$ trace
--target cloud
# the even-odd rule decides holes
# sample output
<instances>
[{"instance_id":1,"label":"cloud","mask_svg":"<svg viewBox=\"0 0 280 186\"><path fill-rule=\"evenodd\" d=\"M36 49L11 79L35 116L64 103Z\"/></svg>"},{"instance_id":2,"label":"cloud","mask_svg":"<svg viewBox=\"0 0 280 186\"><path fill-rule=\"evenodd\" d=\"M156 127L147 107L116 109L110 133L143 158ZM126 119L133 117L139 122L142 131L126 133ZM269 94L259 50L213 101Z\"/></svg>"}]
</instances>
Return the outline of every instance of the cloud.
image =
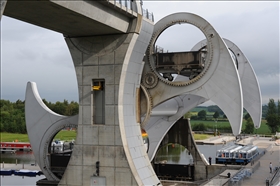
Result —
<instances>
[{"instance_id":1,"label":"cloud","mask_svg":"<svg viewBox=\"0 0 280 186\"><path fill-rule=\"evenodd\" d=\"M62 35L58 33L7 17L3 15L1 23L1 99L8 99L12 101L19 99L24 100L26 82L33 81L37 83L41 97L53 102L58 101L63 101L64 99L78 101L78 95L77 82L74 68L70 53ZM154 14L155 22L170 14L180 12L190 12L199 15L208 21L217 31L221 36L230 40L236 44L244 53L251 63L259 80L263 99L263 103L267 103L269 98L279 99L279 12L279 2L233 2L229 1L225 2L189 1L144 1L144 7ZM157 44L167 50L172 51L183 51L190 50L194 44L205 38L203 34L195 27L190 25L182 24L167 29L160 37Z\"/></svg>"},{"instance_id":2,"label":"cloud","mask_svg":"<svg viewBox=\"0 0 280 186\"><path fill-rule=\"evenodd\" d=\"M63 35L58 33L10 18L3 16L1 21L2 23L2 39L1 66L2 70L1 75L1 99L8 99L12 101L19 99L24 100L26 83L29 81L33 81L37 83L41 97L53 102L66 99L70 101L78 101L78 93L75 72L70 53L64 40Z\"/></svg>"}]
</instances>

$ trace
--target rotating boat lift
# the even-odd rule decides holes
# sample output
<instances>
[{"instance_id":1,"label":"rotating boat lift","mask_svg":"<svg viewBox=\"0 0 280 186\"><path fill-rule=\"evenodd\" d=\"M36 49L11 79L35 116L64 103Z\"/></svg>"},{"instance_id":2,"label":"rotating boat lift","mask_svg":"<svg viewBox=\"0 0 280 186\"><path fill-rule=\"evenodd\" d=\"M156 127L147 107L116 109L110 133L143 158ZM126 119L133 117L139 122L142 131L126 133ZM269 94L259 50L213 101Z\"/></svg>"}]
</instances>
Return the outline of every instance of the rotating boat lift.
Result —
<instances>
[{"instance_id":1,"label":"rotating boat lift","mask_svg":"<svg viewBox=\"0 0 280 186\"><path fill-rule=\"evenodd\" d=\"M243 106L250 114L256 128L260 128L261 110L261 99L259 85L253 69L249 61L237 46L227 39L223 39L213 27L205 20L197 15L189 13L176 13L163 18L154 25L151 33L143 32L148 26L141 19L142 25L138 38L133 39L134 46L128 52L123 65L119 80L118 107L118 120L123 148L132 174L138 185L162 185L154 172L150 162L154 157L163 138L173 125L187 112L198 105L210 100L216 103L223 111L229 120L234 135L238 135L241 129L243 114ZM52 172L48 156L48 149L55 134L64 127L70 126L79 128L79 118L85 117L81 115L68 117L59 115L49 110L41 100L35 83L31 82L27 84L25 105L27 130L34 154L42 171L48 180L53 181L63 180L61 184L67 184L68 175L61 178ZM155 44L159 36L168 28L174 25L183 23L192 24L202 31L206 38L193 47L192 51L184 54L189 60L181 61L176 59L176 54L158 54L155 50ZM141 138L141 128L145 129L149 137L149 149L147 153ZM77 154L84 152L81 148L74 146L73 152L82 151ZM192 70L191 65L196 65L196 71ZM137 57L132 53L138 49ZM77 138L82 138L79 132ZM143 44L143 40L149 41ZM72 159L72 164L76 163ZM208 164L204 161L204 166ZM144 57L144 61L140 60ZM137 64L135 69L135 61ZM104 173L104 177L108 176Z\"/></svg>"}]
</instances>

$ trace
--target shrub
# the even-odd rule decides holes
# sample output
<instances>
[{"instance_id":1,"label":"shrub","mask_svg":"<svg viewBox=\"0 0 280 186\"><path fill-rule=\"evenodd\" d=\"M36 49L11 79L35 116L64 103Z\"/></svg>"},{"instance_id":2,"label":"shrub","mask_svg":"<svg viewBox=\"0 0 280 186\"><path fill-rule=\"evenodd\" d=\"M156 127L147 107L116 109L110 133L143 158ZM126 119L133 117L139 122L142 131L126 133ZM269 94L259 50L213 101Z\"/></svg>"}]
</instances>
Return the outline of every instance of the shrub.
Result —
<instances>
[{"instance_id":1,"label":"shrub","mask_svg":"<svg viewBox=\"0 0 280 186\"><path fill-rule=\"evenodd\" d=\"M191 120L198 120L198 116L197 115L193 115L192 117L191 115Z\"/></svg>"},{"instance_id":2,"label":"shrub","mask_svg":"<svg viewBox=\"0 0 280 186\"><path fill-rule=\"evenodd\" d=\"M205 127L204 123L198 123L200 124L196 124L194 125L192 130L195 131L205 131L206 129L206 125Z\"/></svg>"}]
</instances>

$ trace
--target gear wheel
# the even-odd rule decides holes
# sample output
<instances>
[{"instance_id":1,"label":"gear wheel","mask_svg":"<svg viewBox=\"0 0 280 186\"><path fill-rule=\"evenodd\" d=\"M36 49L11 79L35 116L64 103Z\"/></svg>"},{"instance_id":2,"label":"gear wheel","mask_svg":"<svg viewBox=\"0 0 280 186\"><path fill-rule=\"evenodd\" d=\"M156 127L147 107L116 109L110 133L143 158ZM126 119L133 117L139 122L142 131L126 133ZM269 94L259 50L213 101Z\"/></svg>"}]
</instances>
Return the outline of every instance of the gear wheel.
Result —
<instances>
[{"instance_id":1,"label":"gear wheel","mask_svg":"<svg viewBox=\"0 0 280 186\"><path fill-rule=\"evenodd\" d=\"M149 72L145 74L143 79L142 82L145 87L150 89L155 87L158 83L158 77L155 73L151 72Z\"/></svg>"},{"instance_id":2,"label":"gear wheel","mask_svg":"<svg viewBox=\"0 0 280 186\"><path fill-rule=\"evenodd\" d=\"M170 22L166 23L163 27L155 31L154 32L150 41L150 43L146 51L147 60L151 70L158 78L159 80L168 85L180 87L181 86L187 86L198 81L208 70L211 64L213 56L213 46L212 39L216 35L212 34L208 35L206 30L196 22L186 19L181 19L177 20L175 19ZM184 82L180 81L181 82L174 82L166 79L160 74L156 71L154 59L152 55L154 52L154 47L156 42L158 38L162 33L163 31L172 26L176 24L182 24L180 23L185 23L190 24L197 27L198 28L203 32L207 40L208 51L206 64L202 72L197 75L198 76L193 77L188 81ZM142 83L144 84L146 88L146 86L145 82ZM149 88L148 85L147 88Z\"/></svg>"}]
</instances>

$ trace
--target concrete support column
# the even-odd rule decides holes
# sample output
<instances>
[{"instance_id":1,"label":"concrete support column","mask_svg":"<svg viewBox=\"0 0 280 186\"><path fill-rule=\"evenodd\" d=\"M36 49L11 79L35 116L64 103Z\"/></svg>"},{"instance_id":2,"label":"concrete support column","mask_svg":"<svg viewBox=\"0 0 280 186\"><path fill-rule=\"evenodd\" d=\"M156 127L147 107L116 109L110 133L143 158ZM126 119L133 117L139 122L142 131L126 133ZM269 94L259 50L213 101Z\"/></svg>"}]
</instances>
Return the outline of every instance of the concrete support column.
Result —
<instances>
[{"instance_id":1,"label":"concrete support column","mask_svg":"<svg viewBox=\"0 0 280 186\"><path fill-rule=\"evenodd\" d=\"M0 9L1 10L0 14L1 12L0 17L0 21L4 12L5 7L7 3L7 0L1 0Z\"/></svg>"},{"instance_id":2,"label":"concrete support column","mask_svg":"<svg viewBox=\"0 0 280 186\"><path fill-rule=\"evenodd\" d=\"M194 180L201 180L206 179L207 175L207 173L206 164L207 164L201 156L201 154L199 151L199 150L196 145L195 141L193 137L190 123L190 119L188 117L187 122L187 142L187 147L186 147L191 153L193 157L194 169Z\"/></svg>"},{"instance_id":3,"label":"concrete support column","mask_svg":"<svg viewBox=\"0 0 280 186\"><path fill-rule=\"evenodd\" d=\"M67 168L59 185L90 185L93 180L104 179L107 185L137 185L128 163L124 151L121 139L118 118L118 95L119 81L122 69L124 59L128 52L128 46L135 33L130 33L121 35L100 36L83 38L65 38L72 56L77 77L79 96L79 115L77 137L73 152ZM96 119L97 112L95 108L98 104L104 104L104 123ZM102 80L102 90L94 90L92 88L93 84L93 80ZM94 100L95 94L99 94L102 91L104 94L104 101L97 103L98 100ZM94 177L98 175L96 166L96 162L99 162L99 177Z\"/></svg>"}]
</instances>

